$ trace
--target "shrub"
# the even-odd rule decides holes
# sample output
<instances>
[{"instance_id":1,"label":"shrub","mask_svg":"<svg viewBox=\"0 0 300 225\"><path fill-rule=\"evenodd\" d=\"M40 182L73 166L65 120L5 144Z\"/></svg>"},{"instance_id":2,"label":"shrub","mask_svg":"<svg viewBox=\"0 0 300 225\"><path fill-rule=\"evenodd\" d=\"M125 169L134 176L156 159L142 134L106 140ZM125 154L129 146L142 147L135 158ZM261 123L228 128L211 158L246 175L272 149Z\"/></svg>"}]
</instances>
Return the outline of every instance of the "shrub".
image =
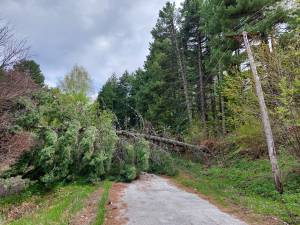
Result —
<instances>
[{"instance_id":1,"label":"shrub","mask_svg":"<svg viewBox=\"0 0 300 225\"><path fill-rule=\"evenodd\" d=\"M149 143L143 139L141 139L137 141L134 146L134 150L136 154L136 166L139 171L147 171L149 168L149 164L150 150Z\"/></svg>"},{"instance_id":2,"label":"shrub","mask_svg":"<svg viewBox=\"0 0 300 225\"><path fill-rule=\"evenodd\" d=\"M257 158L267 153L266 149L267 149L265 141L261 123L257 120L252 118L249 122L244 124L237 128L233 135L230 139L239 146L239 152L245 154L252 156L255 158Z\"/></svg>"},{"instance_id":3,"label":"shrub","mask_svg":"<svg viewBox=\"0 0 300 225\"><path fill-rule=\"evenodd\" d=\"M173 158L170 153L167 152L160 149L155 149L151 151L150 158L150 167L149 171L153 172L154 173L161 174L165 175L172 176L176 175L178 171L175 165L175 162Z\"/></svg>"},{"instance_id":4,"label":"shrub","mask_svg":"<svg viewBox=\"0 0 300 225\"><path fill-rule=\"evenodd\" d=\"M125 165L123 169L122 169L120 174L121 176L121 180L126 182L130 182L136 179L137 177L138 176L136 167L133 165Z\"/></svg>"},{"instance_id":5,"label":"shrub","mask_svg":"<svg viewBox=\"0 0 300 225\"><path fill-rule=\"evenodd\" d=\"M77 154L77 158L80 158L82 153L83 156L82 161L82 166L88 166L91 160L95 150L94 145L94 143L96 139L97 129L94 127L90 127L86 129L81 140L79 144L79 151ZM80 165L77 166L81 166L81 163Z\"/></svg>"}]
</instances>

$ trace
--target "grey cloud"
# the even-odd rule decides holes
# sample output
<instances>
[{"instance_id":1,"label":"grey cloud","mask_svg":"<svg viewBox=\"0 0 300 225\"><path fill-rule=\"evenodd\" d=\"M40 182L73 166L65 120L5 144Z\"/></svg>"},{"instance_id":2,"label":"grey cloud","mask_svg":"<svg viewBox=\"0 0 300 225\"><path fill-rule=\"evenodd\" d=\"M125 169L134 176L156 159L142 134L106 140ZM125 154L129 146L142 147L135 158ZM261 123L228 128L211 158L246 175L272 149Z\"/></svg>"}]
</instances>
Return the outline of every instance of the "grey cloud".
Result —
<instances>
[{"instance_id":1,"label":"grey cloud","mask_svg":"<svg viewBox=\"0 0 300 225\"><path fill-rule=\"evenodd\" d=\"M96 90L105 83L106 79L114 72L120 74L126 70L132 71L142 66L148 51L148 45L151 40L150 32L155 23L158 15L158 11L165 4L166 0L49 0L0 0L0 16L10 22L19 36L27 38L32 48L33 58L40 64L43 71L49 84L53 85L67 73L75 63L82 65L89 71L94 81Z\"/></svg>"}]
</instances>

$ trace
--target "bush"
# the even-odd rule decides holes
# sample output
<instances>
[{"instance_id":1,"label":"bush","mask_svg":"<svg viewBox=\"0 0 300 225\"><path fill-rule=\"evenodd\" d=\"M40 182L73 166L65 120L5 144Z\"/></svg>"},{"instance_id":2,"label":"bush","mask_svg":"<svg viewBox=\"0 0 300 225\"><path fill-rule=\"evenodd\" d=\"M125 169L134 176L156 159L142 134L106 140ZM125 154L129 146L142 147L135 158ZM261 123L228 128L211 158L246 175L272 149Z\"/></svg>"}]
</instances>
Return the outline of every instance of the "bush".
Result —
<instances>
[{"instance_id":1,"label":"bush","mask_svg":"<svg viewBox=\"0 0 300 225\"><path fill-rule=\"evenodd\" d=\"M130 144L128 141L120 140L117 150L114 155L114 160L113 170L111 175L117 179L122 181L129 182L137 178L142 171L147 172L149 168L149 163L150 149L149 144L145 139L139 139Z\"/></svg>"},{"instance_id":2,"label":"bush","mask_svg":"<svg viewBox=\"0 0 300 225\"><path fill-rule=\"evenodd\" d=\"M134 148L136 155L136 165L138 170L141 171L148 171L149 167L149 163L150 151L149 143L143 139L140 139L135 143Z\"/></svg>"},{"instance_id":3,"label":"bush","mask_svg":"<svg viewBox=\"0 0 300 225\"><path fill-rule=\"evenodd\" d=\"M130 182L136 179L137 177L138 176L136 167L132 165L125 165L123 169L122 169L120 174L121 176L121 180L126 182Z\"/></svg>"},{"instance_id":4,"label":"bush","mask_svg":"<svg viewBox=\"0 0 300 225\"><path fill-rule=\"evenodd\" d=\"M239 152L243 154L246 154L255 158L259 158L261 156L265 155L267 152L266 142L264 136L261 123L258 120L252 119L249 122L242 125L236 129L233 136L230 137L231 141L238 145L239 147Z\"/></svg>"},{"instance_id":5,"label":"bush","mask_svg":"<svg viewBox=\"0 0 300 225\"><path fill-rule=\"evenodd\" d=\"M160 149L155 149L151 151L150 160L150 167L149 171L153 172L151 173L161 174L165 175L172 176L176 175L178 171L175 165L175 162L172 156L167 152Z\"/></svg>"}]
</instances>

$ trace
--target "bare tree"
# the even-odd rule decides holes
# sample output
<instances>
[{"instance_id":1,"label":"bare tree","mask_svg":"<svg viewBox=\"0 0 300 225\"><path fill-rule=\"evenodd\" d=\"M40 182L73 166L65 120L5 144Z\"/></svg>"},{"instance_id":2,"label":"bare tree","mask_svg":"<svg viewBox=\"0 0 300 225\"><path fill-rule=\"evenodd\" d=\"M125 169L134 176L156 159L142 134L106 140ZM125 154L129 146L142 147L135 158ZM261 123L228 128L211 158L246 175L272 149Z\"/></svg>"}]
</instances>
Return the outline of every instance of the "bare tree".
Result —
<instances>
[{"instance_id":1,"label":"bare tree","mask_svg":"<svg viewBox=\"0 0 300 225\"><path fill-rule=\"evenodd\" d=\"M18 40L15 36L13 32L9 27L7 24L5 25L0 25L0 70L6 69L6 68L11 66L17 62L22 60L26 58L28 54L29 48L25 39L21 40Z\"/></svg>"},{"instance_id":2,"label":"bare tree","mask_svg":"<svg viewBox=\"0 0 300 225\"><path fill-rule=\"evenodd\" d=\"M0 103L2 103L4 101L9 101L21 96L32 93L33 91L38 89L38 85L34 83L34 81L28 76L24 73L13 71L7 71L9 72L5 72L3 76L0 80ZM0 104L0 108L1 108L1 104Z\"/></svg>"},{"instance_id":3,"label":"bare tree","mask_svg":"<svg viewBox=\"0 0 300 225\"><path fill-rule=\"evenodd\" d=\"M12 71L8 71L10 72L4 72L0 80L0 130L1 134L3 134L5 129L11 124L12 117L9 113L9 109L13 107L12 101L17 98L21 96L24 96L30 94L35 91L38 90L38 85L34 83L34 82L30 77L23 73ZM1 140L1 136L0 134L0 138Z\"/></svg>"},{"instance_id":4,"label":"bare tree","mask_svg":"<svg viewBox=\"0 0 300 225\"><path fill-rule=\"evenodd\" d=\"M10 165L14 163L25 151L29 150L34 143L34 138L30 133L26 132L16 133L10 132L10 126L14 123L15 119L13 110L15 106L13 103L16 98L23 96L29 95L38 90L39 86L28 76L26 74L14 71L4 71L3 75L1 75L0 84L0 171Z\"/></svg>"}]
</instances>

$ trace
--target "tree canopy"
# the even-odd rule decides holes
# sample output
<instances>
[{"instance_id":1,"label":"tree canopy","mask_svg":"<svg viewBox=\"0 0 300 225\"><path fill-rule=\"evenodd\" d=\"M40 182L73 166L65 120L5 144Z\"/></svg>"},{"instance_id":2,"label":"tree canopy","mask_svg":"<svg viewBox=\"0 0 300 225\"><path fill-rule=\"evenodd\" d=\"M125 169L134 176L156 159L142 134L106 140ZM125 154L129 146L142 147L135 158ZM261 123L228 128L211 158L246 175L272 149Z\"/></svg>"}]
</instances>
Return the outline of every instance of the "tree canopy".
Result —
<instances>
[{"instance_id":1,"label":"tree canopy","mask_svg":"<svg viewBox=\"0 0 300 225\"><path fill-rule=\"evenodd\" d=\"M40 64L39 66L34 60L20 60L22 61L18 62L13 66L14 70L25 73L26 74L31 77L33 81L42 86L44 85L44 82L45 78L40 68Z\"/></svg>"},{"instance_id":2,"label":"tree canopy","mask_svg":"<svg viewBox=\"0 0 300 225\"><path fill-rule=\"evenodd\" d=\"M92 88L92 82L89 74L85 68L81 66L75 65L70 72L64 78L64 79L59 82L59 87L64 93L71 94L76 95L74 94L81 95L85 95L89 94Z\"/></svg>"}]
</instances>

